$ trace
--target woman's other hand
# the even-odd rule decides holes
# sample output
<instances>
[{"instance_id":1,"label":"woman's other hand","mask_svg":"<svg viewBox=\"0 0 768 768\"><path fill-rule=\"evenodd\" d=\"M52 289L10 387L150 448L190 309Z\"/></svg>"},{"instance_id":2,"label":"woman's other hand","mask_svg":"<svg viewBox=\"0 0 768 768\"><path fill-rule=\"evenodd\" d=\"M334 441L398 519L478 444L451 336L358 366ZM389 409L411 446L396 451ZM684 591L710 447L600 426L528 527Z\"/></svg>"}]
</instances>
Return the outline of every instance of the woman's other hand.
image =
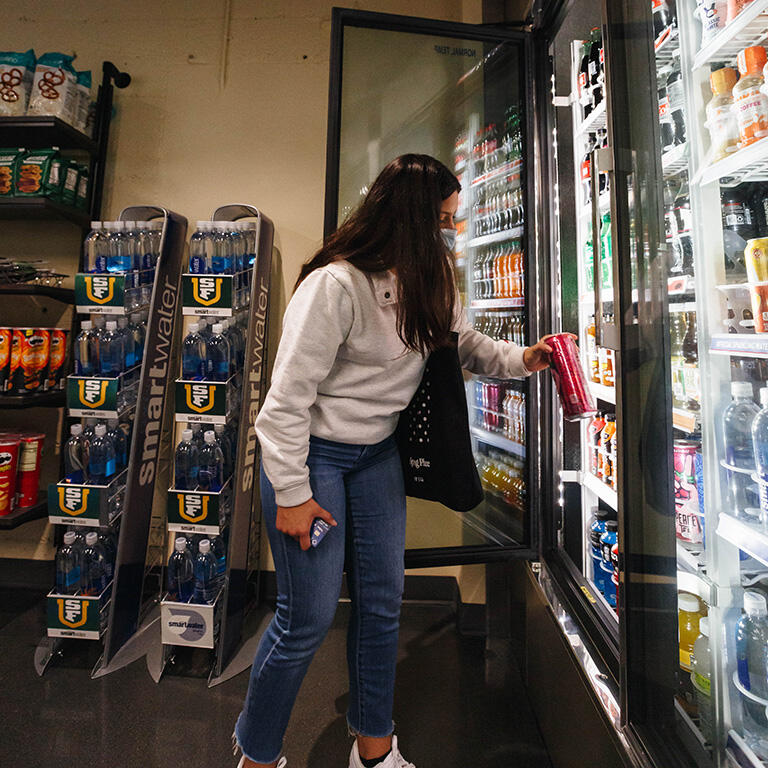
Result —
<instances>
[{"instance_id":1,"label":"woman's other hand","mask_svg":"<svg viewBox=\"0 0 768 768\"><path fill-rule=\"evenodd\" d=\"M320 518L332 526L338 525L334 518L311 498L302 504L291 507L277 507L276 529L290 536L298 541L302 549L306 551L310 548L310 534L312 525L315 518Z\"/></svg>"},{"instance_id":2,"label":"woman's other hand","mask_svg":"<svg viewBox=\"0 0 768 768\"><path fill-rule=\"evenodd\" d=\"M532 372L535 372L546 369L550 364L550 356L553 350L546 342L547 339L552 337L552 333L543 337L534 345L526 348L523 355L523 361L527 369ZM577 341L578 337L571 333L565 334Z\"/></svg>"}]
</instances>

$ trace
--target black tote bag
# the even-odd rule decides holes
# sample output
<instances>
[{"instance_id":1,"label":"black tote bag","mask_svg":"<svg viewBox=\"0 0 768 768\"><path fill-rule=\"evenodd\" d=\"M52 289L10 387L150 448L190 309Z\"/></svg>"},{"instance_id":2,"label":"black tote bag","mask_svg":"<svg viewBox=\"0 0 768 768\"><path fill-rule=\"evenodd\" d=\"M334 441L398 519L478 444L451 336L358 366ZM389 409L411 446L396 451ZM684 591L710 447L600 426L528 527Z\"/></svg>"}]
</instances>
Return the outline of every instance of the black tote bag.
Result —
<instances>
[{"instance_id":1,"label":"black tote bag","mask_svg":"<svg viewBox=\"0 0 768 768\"><path fill-rule=\"evenodd\" d=\"M405 483L406 495L439 502L456 511L467 511L478 505L485 497L472 453L464 382L458 352L458 333L451 333L450 345L430 353L421 383L408 407L401 413L395 435L400 455Z\"/></svg>"}]
</instances>

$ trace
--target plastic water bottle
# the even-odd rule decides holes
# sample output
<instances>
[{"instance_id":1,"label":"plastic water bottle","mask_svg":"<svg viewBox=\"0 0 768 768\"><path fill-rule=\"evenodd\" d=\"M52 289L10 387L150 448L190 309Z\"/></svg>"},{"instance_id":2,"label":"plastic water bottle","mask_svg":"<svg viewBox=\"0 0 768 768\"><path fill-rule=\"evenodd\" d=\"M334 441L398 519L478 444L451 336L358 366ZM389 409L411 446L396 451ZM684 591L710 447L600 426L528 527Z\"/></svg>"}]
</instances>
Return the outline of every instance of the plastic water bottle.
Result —
<instances>
[{"instance_id":1,"label":"plastic water bottle","mask_svg":"<svg viewBox=\"0 0 768 768\"><path fill-rule=\"evenodd\" d=\"M593 577L593 581L595 585L601 593L605 594L604 572L602 568L602 552L600 538L606 531L606 522L613 516L610 512L605 510L595 509L593 519L590 525L589 533L591 550L590 553L592 563Z\"/></svg>"},{"instance_id":2,"label":"plastic water bottle","mask_svg":"<svg viewBox=\"0 0 768 768\"><path fill-rule=\"evenodd\" d=\"M81 323L81 329L74 343L74 374L78 376L94 376L98 375L99 369L99 337L98 332L94 329L90 320L83 320Z\"/></svg>"},{"instance_id":3,"label":"plastic water bottle","mask_svg":"<svg viewBox=\"0 0 768 768\"><path fill-rule=\"evenodd\" d=\"M225 424L215 424L214 429L217 444L222 451L223 459L223 476L225 481L232 475L233 469L233 458L232 441L230 431Z\"/></svg>"},{"instance_id":4,"label":"plastic water bottle","mask_svg":"<svg viewBox=\"0 0 768 768\"><path fill-rule=\"evenodd\" d=\"M204 445L204 431L201 424L192 424L193 438L193 442L198 450L198 456Z\"/></svg>"},{"instance_id":5,"label":"plastic water bottle","mask_svg":"<svg viewBox=\"0 0 768 768\"><path fill-rule=\"evenodd\" d=\"M752 384L748 382L732 382L731 389L733 400L726 409L723 415L723 431L726 462L732 469L727 469L730 513L737 517L756 523L760 516L759 490L751 476L755 471L755 458L752 425L760 410L753 400Z\"/></svg>"},{"instance_id":6,"label":"plastic water bottle","mask_svg":"<svg viewBox=\"0 0 768 768\"><path fill-rule=\"evenodd\" d=\"M128 444L125 431L120 427L118 419L110 419L107 424L108 428L107 436L112 442L115 451L116 471L118 473L127 467L127 459Z\"/></svg>"},{"instance_id":7,"label":"plastic water bottle","mask_svg":"<svg viewBox=\"0 0 768 768\"><path fill-rule=\"evenodd\" d=\"M211 328L212 324L217 321L207 317L198 317L199 335L207 342L212 335Z\"/></svg>"},{"instance_id":8,"label":"plastic water bottle","mask_svg":"<svg viewBox=\"0 0 768 768\"><path fill-rule=\"evenodd\" d=\"M765 596L759 591L747 589L744 593L744 613L736 625L736 655L738 680L743 688L764 700L768 699L768 670L766 650L768 646L768 609ZM768 722L765 705L754 701L742 694L741 698L744 712L744 729L746 740L751 745L768 740Z\"/></svg>"},{"instance_id":9,"label":"plastic water bottle","mask_svg":"<svg viewBox=\"0 0 768 768\"><path fill-rule=\"evenodd\" d=\"M226 572L226 559L227 555L225 542L221 536L213 536L209 538L211 550L216 564L216 570L217 586L222 586Z\"/></svg>"},{"instance_id":10,"label":"plastic water bottle","mask_svg":"<svg viewBox=\"0 0 768 768\"><path fill-rule=\"evenodd\" d=\"M135 346L135 341L132 333L128 326L129 321L127 317L122 316L117 319L117 331L122 340L124 356L124 369L128 370L137 364Z\"/></svg>"},{"instance_id":11,"label":"plastic water bottle","mask_svg":"<svg viewBox=\"0 0 768 768\"><path fill-rule=\"evenodd\" d=\"M71 435L64 446L65 483L82 484L86 483L88 478L87 471L89 452L89 444L83 433L83 424L76 423L71 425L70 430Z\"/></svg>"},{"instance_id":12,"label":"plastic water bottle","mask_svg":"<svg viewBox=\"0 0 768 768\"><path fill-rule=\"evenodd\" d=\"M107 268L109 248L109 239L101 221L93 221L91 224L91 230L84 242L84 256L83 263L85 271L91 273L102 274L107 272Z\"/></svg>"},{"instance_id":13,"label":"plastic water bottle","mask_svg":"<svg viewBox=\"0 0 768 768\"><path fill-rule=\"evenodd\" d=\"M242 329L239 324L237 318L230 321L229 329L236 348L236 359L238 368L243 369L245 358L245 336Z\"/></svg>"},{"instance_id":14,"label":"plastic water bottle","mask_svg":"<svg viewBox=\"0 0 768 768\"><path fill-rule=\"evenodd\" d=\"M702 734L708 742L712 742L713 732L713 711L711 695L711 656L709 642L709 621L707 617L702 617L699 623L699 635L694 644L691 662L691 679L695 690L695 694L699 715L699 727Z\"/></svg>"},{"instance_id":15,"label":"plastic water bottle","mask_svg":"<svg viewBox=\"0 0 768 768\"><path fill-rule=\"evenodd\" d=\"M214 431L209 430L204 433L204 444L199 457L199 470L198 481L200 490L215 492L220 491L224 481L223 472L224 460L222 452L217 443Z\"/></svg>"},{"instance_id":16,"label":"plastic water bottle","mask_svg":"<svg viewBox=\"0 0 768 768\"><path fill-rule=\"evenodd\" d=\"M153 248L153 240L149 222L136 222L136 229L138 237L138 251L140 259L140 266L141 302L144 304L149 303L153 279L154 267L156 260Z\"/></svg>"},{"instance_id":17,"label":"plastic water bottle","mask_svg":"<svg viewBox=\"0 0 768 768\"><path fill-rule=\"evenodd\" d=\"M751 429L753 446L753 452L757 473L762 479L768 481L768 388L761 388L759 392L761 408L753 420Z\"/></svg>"},{"instance_id":18,"label":"plastic water bottle","mask_svg":"<svg viewBox=\"0 0 768 768\"><path fill-rule=\"evenodd\" d=\"M83 425L83 435L89 445L93 439L95 435L95 427L98 423L98 420L94 418L85 418Z\"/></svg>"},{"instance_id":19,"label":"plastic water bottle","mask_svg":"<svg viewBox=\"0 0 768 768\"><path fill-rule=\"evenodd\" d=\"M213 242L212 233L212 223L209 221L197 221L196 230L190 239L189 248L189 272L192 274L206 274L211 273L212 269Z\"/></svg>"},{"instance_id":20,"label":"plastic water bottle","mask_svg":"<svg viewBox=\"0 0 768 768\"><path fill-rule=\"evenodd\" d=\"M111 273L128 273L132 265L132 260L125 237L124 228L124 222L116 221L111 222L104 222L104 227L108 240L107 270Z\"/></svg>"},{"instance_id":21,"label":"plastic water bottle","mask_svg":"<svg viewBox=\"0 0 768 768\"><path fill-rule=\"evenodd\" d=\"M86 546L83 551L82 559L81 587L83 595L99 595L105 590L109 583L107 557L103 547L98 539L98 535L94 530L86 534Z\"/></svg>"},{"instance_id":22,"label":"plastic water bottle","mask_svg":"<svg viewBox=\"0 0 768 768\"><path fill-rule=\"evenodd\" d=\"M175 539L174 550L169 560L167 571L167 586L170 599L180 602L189 602L193 595L194 589L194 563L192 555L187 546L187 541L185 537L181 536Z\"/></svg>"},{"instance_id":23,"label":"plastic water bottle","mask_svg":"<svg viewBox=\"0 0 768 768\"><path fill-rule=\"evenodd\" d=\"M56 590L57 594L70 595L75 594L79 590L81 582L82 548L77 541L77 535L73 532L66 532L63 538L63 545L59 547L55 557L56 580Z\"/></svg>"},{"instance_id":24,"label":"plastic water bottle","mask_svg":"<svg viewBox=\"0 0 768 768\"><path fill-rule=\"evenodd\" d=\"M222 334L228 343L230 356L229 369L233 373L237 371L236 346L236 342L231 331L231 322L229 318L223 318L220 322L222 329Z\"/></svg>"},{"instance_id":25,"label":"plastic water bottle","mask_svg":"<svg viewBox=\"0 0 768 768\"><path fill-rule=\"evenodd\" d=\"M202 539L198 545L198 553L195 559L194 568L195 585L194 590L194 603L210 603L215 599L217 591L217 567L215 559L211 552L211 545L209 539Z\"/></svg>"},{"instance_id":26,"label":"plastic water bottle","mask_svg":"<svg viewBox=\"0 0 768 768\"><path fill-rule=\"evenodd\" d=\"M117 541L114 533L109 526L101 526L98 530L98 540L104 550L105 556L107 582L111 581L114 575L114 570L117 552Z\"/></svg>"},{"instance_id":27,"label":"plastic water bottle","mask_svg":"<svg viewBox=\"0 0 768 768\"><path fill-rule=\"evenodd\" d=\"M124 371L125 365L125 359L123 337L117 329L117 323L109 320L106 324L106 329L100 340L100 352L99 359L101 376L113 378L118 376Z\"/></svg>"},{"instance_id":28,"label":"plastic water bottle","mask_svg":"<svg viewBox=\"0 0 768 768\"><path fill-rule=\"evenodd\" d=\"M199 332L199 323L192 323L189 328L189 332L183 341L182 348L182 378L186 380L201 380L205 378L207 373L207 346L203 338Z\"/></svg>"},{"instance_id":29,"label":"plastic water bottle","mask_svg":"<svg viewBox=\"0 0 768 768\"><path fill-rule=\"evenodd\" d=\"M232 243L228 231L229 222L213 222L213 253L211 267L212 274L232 274L234 270L233 259L231 251Z\"/></svg>"},{"instance_id":30,"label":"plastic water bottle","mask_svg":"<svg viewBox=\"0 0 768 768\"><path fill-rule=\"evenodd\" d=\"M191 429L185 429L182 433L182 439L177 447L175 455L175 488L179 490L193 490L197 488L199 472L199 455L197 447L193 441L193 433Z\"/></svg>"},{"instance_id":31,"label":"plastic water bottle","mask_svg":"<svg viewBox=\"0 0 768 768\"><path fill-rule=\"evenodd\" d=\"M230 376L230 363L231 357L229 343L223 335L223 326L219 323L215 323L212 329L212 336L208 340L206 346L208 369L208 379L212 381L227 381Z\"/></svg>"},{"instance_id":32,"label":"plastic water bottle","mask_svg":"<svg viewBox=\"0 0 768 768\"><path fill-rule=\"evenodd\" d=\"M129 297L129 308L135 308L141 305L141 294L140 290L141 280L142 259L141 246L141 238L136 221L127 221L123 223L123 228L126 245L130 258L130 277L128 281L134 290Z\"/></svg>"},{"instance_id":33,"label":"plastic water bottle","mask_svg":"<svg viewBox=\"0 0 768 768\"><path fill-rule=\"evenodd\" d=\"M134 340L136 364L141 364L143 357L146 335L146 329L139 313L130 314L130 323L128 327L132 334Z\"/></svg>"},{"instance_id":34,"label":"plastic water bottle","mask_svg":"<svg viewBox=\"0 0 768 768\"><path fill-rule=\"evenodd\" d=\"M90 443L90 449L88 469L89 482L94 485L106 485L115 473L116 465L115 449L111 440L106 436L107 428L105 424L97 424L94 429L94 436Z\"/></svg>"},{"instance_id":35,"label":"plastic water bottle","mask_svg":"<svg viewBox=\"0 0 768 768\"><path fill-rule=\"evenodd\" d=\"M602 560L600 565L602 572L603 587L606 600L612 608L616 607L617 596L615 586L612 581L614 571L611 556L611 549L618 539L618 522L615 520L607 520L605 524L606 531L600 537Z\"/></svg>"}]
</instances>

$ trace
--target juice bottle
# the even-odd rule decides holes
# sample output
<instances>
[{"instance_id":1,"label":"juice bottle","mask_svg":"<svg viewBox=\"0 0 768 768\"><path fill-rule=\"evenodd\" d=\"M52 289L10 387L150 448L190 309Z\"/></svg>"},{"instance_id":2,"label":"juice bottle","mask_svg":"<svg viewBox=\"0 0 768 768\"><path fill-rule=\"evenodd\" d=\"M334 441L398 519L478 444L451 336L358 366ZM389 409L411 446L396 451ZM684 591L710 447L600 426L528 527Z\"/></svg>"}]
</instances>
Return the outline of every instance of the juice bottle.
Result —
<instances>
[{"instance_id":1,"label":"juice bottle","mask_svg":"<svg viewBox=\"0 0 768 768\"><path fill-rule=\"evenodd\" d=\"M738 66L741 77L733 88L733 94L738 124L740 141L740 147L745 147L768 135L768 99L761 91L764 82L762 72L767 60L766 51L762 46L754 46L743 49L738 55Z\"/></svg>"},{"instance_id":2,"label":"juice bottle","mask_svg":"<svg viewBox=\"0 0 768 768\"><path fill-rule=\"evenodd\" d=\"M615 386L615 365L614 367L615 355L614 350L601 347L598 349L600 376L600 381L604 386L611 387ZM606 322L609 320L609 315L604 316Z\"/></svg>"},{"instance_id":3,"label":"juice bottle","mask_svg":"<svg viewBox=\"0 0 768 768\"><path fill-rule=\"evenodd\" d=\"M595 383L601 383L598 350L596 340L596 328L594 315L591 315L586 330L586 351L589 376L591 381Z\"/></svg>"},{"instance_id":4,"label":"juice bottle","mask_svg":"<svg viewBox=\"0 0 768 768\"><path fill-rule=\"evenodd\" d=\"M696 596L688 593L680 592L678 598L679 630L679 644L680 666L689 671L691 670L691 655L693 651L695 642L700 633L700 620L704 614L700 601Z\"/></svg>"},{"instance_id":5,"label":"juice bottle","mask_svg":"<svg viewBox=\"0 0 768 768\"><path fill-rule=\"evenodd\" d=\"M600 436L606 422L604 416L599 414L589 423L588 432L590 459L590 472L595 476L600 477L601 462L599 460L599 448Z\"/></svg>"},{"instance_id":6,"label":"juice bottle","mask_svg":"<svg viewBox=\"0 0 768 768\"><path fill-rule=\"evenodd\" d=\"M600 433L598 459L598 469L599 477L607 484L611 484L613 472L612 451L612 444L616 431L616 427L615 414L606 414L605 419L605 425Z\"/></svg>"},{"instance_id":7,"label":"juice bottle","mask_svg":"<svg viewBox=\"0 0 768 768\"><path fill-rule=\"evenodd\" d=\"M732 91L738 80L738 73L733 68L724 67L711 73L710 78L710 85L713 97L706 107L707 120L705 125L710 134L711 148L711 160L715 162L738 150L739 134L738 124L733 108L734 101Z\"/></svg>"}]
</instances>

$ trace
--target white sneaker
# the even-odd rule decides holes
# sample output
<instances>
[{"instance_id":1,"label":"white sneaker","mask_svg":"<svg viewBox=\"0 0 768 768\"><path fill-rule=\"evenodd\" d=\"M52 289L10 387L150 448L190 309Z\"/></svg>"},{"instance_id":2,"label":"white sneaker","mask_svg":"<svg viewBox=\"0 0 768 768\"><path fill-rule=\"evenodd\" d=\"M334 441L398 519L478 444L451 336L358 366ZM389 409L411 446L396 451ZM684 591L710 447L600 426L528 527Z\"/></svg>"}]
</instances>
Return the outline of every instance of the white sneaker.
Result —
<instances>
[{"instance_id":1,"label":"white sneaker","mask_svg":"<svg viewBox=\"0 0 768 768\"><path fill-rule=\"evenodd\" d=\"M285 757L281 757L278 763L276 768L284 768L287 764L287 760ZM243 754L237 768L242 768L245 762L246 758Z\"/></svg>"},{"instance_id":2,"label":"white sneaker","mask_svg":"<svg viewBox=\"0 0 768 768\"><path fill-rule=\"evenodd\" d=\"M406 761L399 752L397 744L397 738L394 734L392 737L391 750L384 760L377 764L375 768L416 768L413 764ZM349 768L363 768L363 764L360 757L358 749L357 741L355 740L351 751L349 763Z\"/></svg>"}]
</instances>

